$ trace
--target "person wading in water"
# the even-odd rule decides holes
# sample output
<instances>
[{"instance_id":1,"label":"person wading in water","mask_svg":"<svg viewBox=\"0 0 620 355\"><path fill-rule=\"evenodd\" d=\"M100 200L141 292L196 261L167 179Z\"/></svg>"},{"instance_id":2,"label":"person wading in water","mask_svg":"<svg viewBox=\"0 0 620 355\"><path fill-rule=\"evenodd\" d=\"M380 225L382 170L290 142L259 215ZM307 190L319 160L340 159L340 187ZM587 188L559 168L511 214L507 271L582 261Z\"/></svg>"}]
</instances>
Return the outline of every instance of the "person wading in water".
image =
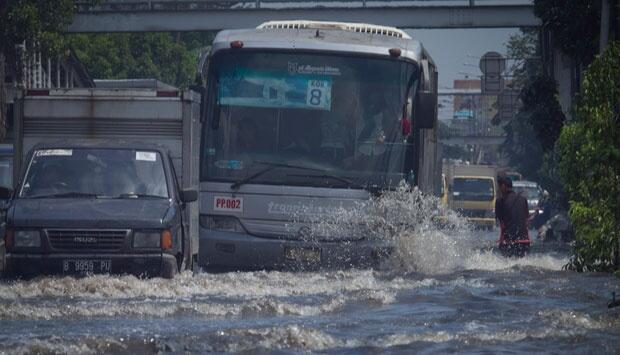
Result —
<instances>
[{"instance_id":1,"label":"person wading in water","mask_svg":"<svg viewBox=\"0 0 620 355\"><path fill-rule=\"evenodd\" d=\"M512 189L512 182L509 178L501 176L497 178L501 196L496 200L495 209L496 218L500 221L500 233L499 248L504 256L524 256L529 250L530 244L530 240L527 227L529 214L528 203L526 198L516 193Z\"/></svg>"}]
</instances>

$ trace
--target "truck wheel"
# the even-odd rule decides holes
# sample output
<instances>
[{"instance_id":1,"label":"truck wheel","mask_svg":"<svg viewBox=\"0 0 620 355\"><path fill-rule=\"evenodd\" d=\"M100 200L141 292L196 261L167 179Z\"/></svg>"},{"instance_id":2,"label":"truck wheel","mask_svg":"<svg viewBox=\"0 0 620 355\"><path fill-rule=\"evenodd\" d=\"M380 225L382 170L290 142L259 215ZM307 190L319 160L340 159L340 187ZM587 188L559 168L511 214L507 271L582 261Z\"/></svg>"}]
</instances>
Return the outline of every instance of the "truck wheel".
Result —
<instances>
[{"instance_id":1,"label":"truck wheel","mask_svg":"<svg viewBox=\"0 0 620 355\"><path fill-rule=\"evenodd\" d=\"M173 279L176 275L178 272L178 267L176 263L165 262L162 264L161 277L164 278L169 279Z\"/></svg>"}]
</instances>

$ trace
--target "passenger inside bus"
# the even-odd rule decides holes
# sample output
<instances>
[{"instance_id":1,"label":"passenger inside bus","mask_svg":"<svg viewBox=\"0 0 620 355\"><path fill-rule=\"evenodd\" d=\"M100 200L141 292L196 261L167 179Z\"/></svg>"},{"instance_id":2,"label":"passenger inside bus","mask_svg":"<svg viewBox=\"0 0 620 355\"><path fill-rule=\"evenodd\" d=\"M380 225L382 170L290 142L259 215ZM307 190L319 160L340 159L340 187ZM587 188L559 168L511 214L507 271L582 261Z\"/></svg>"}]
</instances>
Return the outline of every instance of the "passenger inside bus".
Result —
<instances>
[{"instance_id":1,"label":"passenger inside bus","mask_svg":"<svg viewBox=\"0 0 620 355\"><path fill-rule=\"evenodd\" d=\"M400 129L399 94L391 91L391 86L382 84L373 83L365 86L362 97L362 101L366 103L366 110L359 115L360 118L355 123L354 132L356 132L353 143L355 147L354 153L343 161L344 166L348 168L353 168L361 170L373 170L387 163L383 157L384 153L390 149L390 145L398 141L401 136Z\"/></svg>"},{"instance_id":2,"label":"passenger inside bus","mask_svg":"<svg viewBox=\"0 0 620 355\"><path fill-rule=\"evenodd\" d=\"M319 150L322 142L321 127L321 115L320 111L308 110L299 110L282 121L281 126L281 134L280 136L282 140L281 151L286 154L296 156L303 156L313 158L319 158Z\"/></svg>"},{"instance_id":3,"label":"passenger inside bus","mask_svg":"<svg viewBox=\"0 0 620 355\"><path fill-rule=\"evenodd\" d=\"M236 144L238 153L254 153L258 150L262 149L261 144L258 133L258 126L253 119L248 117L244 117L238 122L237 127L237 140Z\"/></svg>"}]
</instances>

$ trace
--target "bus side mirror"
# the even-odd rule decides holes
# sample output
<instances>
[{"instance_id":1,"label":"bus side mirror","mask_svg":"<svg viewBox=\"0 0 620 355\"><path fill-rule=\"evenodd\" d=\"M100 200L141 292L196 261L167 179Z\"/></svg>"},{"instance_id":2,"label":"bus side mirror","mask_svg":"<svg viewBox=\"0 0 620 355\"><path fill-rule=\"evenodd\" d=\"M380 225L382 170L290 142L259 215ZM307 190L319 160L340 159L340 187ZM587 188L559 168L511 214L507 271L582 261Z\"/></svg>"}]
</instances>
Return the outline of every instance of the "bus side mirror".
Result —
<instances>
[{"instance_id":1,"label":"bus side mirror","mask_svg":"<svg viewBox=\"0 0 620 355\"><path fill-rule=\"evenodd\" d=\"M437 96L435 93L428 91L420 91L417 93L417 97L414 114L414 120L413 127L419 129L433 129L435 126L437 118Z\"/></svg>"}]
</instances>

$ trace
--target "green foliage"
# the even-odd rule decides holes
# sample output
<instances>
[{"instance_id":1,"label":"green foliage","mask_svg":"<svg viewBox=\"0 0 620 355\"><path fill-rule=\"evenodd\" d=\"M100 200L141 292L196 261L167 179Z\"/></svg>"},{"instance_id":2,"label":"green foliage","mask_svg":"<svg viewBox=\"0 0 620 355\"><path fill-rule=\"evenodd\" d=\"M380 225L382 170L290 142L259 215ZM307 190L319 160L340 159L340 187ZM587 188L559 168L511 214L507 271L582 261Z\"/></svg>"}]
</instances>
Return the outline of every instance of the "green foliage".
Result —
<instances>
[{"instance_id":1,"label":"green foliage","mask_svg":"<svg viewBox=\"0 0 620 355\"><path fill-rule=\"evenodd\" d=\"M589 63L597 51L598 46L597 41L600 23L600 0L534 0L534 11L537 17L541 19L544 27L550 29L553 35L553 40L557 47L568 55L579 60L583 63Z\"/></svg>"},{"instance_id":2,"label":"green foliage","mask_svg":"<svg viewBox=\"0 0 620 355\"><path fill-rule=\"evenodd\" d=\"M155 78L167 83L180 87L184 87L193 82L196 72L196 66L200 49L212 42L212 35L208 33L184 34L160 33L126 34L90 34L68 35L69 42L78 58L82 61L93 78L102 79L147 78Z\"/></svg>"},{"instance_id":3,"label":"green foliage","mask_svg":"<svg viewBox=\"0 0 620 355\"><path fill-rule=\"evenodd\" d=\"M555 80L551 77L542 75L530 79L529 83L522 90L520 94L522 105L521 111L529 113L527 116L528 123L532 126L536 136L539 141L544 152L548 152L553 149L555 142L559 136L560 132L565 120L565 117L561 110L557 97L557 92Z\"/></svg>"},{"instance_id":4,"label":"green foliage","mask_svg":"<svg viewBox=\"0 0 620 355\"><path fill-rule=\"evenodd\" d=\"M544 171L540 171L545 160L544 156L552 151L565 119L556 97L555 80L543 74L541 63L539 59L540 55L537 32L530 29L523 29L520 34L511 36L507 45L508 56L515 59L515 63L511 69L514 79L511 85L516 90L520 90L520 99L522 104L517 114L512 121L507 123L505 127L507 137L501 149L508 156L510 165L530 179L539 181L548 174ZM545 188L550 188L545 183ZM547 158L547 162L552 161Z\"/></svg>"},{"instance_id":5,"label":"green foliage","mask_svg":"<svg viewBox=\"0 0 620 355\"><path fill-rule=\"evenodd\" d=\"M543 150L541 145L532 126L529 122L530 113L521 109L514 118L505 125L506 138L501 147L502 151L508 156L510 166L524 175L527 179L537 181L539 180L539 170L541 166L543 157Z\"/></svg>"},{"instance_id":6,"label":"green foliage","mask_svg":"<svg viewBox=\"0 0 620 355\"><path fill-rule=\"evenodd\" d=\"M559 171L570 197L570 217L576 232L576 244L575 253L569 266L576 270L614 271L620 267L620 120L620 43L612 43L608 47L603 57L595 60L587 69L582 86L581 95L575 109L576 121L565 126L562 130L557 146L559 157Z\"/></svg>"},{"instance_id":7,"label":"green foliage","mask_svg":"<svg viewBox=\"0 0 620 355\"><path fill-rule=\"evenodd\" d=\"M539 174L539 184L543 187L550 193L550 197L555 205L563 210L568 210L568 201L560 173L559 168L559 162L560 156L557 151L557 148L552 151L548 152L543 155L541 167L538 172Z\"/></svg>"},{"instance_id":8,"label":"green foliage","mask_svg":"<svg viewBox=\"0 0 620 355\"><path fill-rule=\"evenodd\" d=\"M507 57L514 60L511 67L507 69L513 76L509 86L516 89L525 87L530 78L538 76L542 74L542 66L540 62L540 51L538 39L538 29L526 28L522 28L518 34L511 35L506 45Z\"/></svg>"},{"instance_id":9,"label":"green foliage","mask_svg":"<svg viewBox=\"0 0 620 355\"><path fill-rule=\"evenodd\" d=\"M73 0L1 0L0 5L0 50L7 58L7 63L11 70L15 68L17 56L16 45L20 45L25 42L30 46L37 46L45 54L60 54L64 47L64 42L62 34L72 21L74 8Z\"/></svg>"}]
</instances>

